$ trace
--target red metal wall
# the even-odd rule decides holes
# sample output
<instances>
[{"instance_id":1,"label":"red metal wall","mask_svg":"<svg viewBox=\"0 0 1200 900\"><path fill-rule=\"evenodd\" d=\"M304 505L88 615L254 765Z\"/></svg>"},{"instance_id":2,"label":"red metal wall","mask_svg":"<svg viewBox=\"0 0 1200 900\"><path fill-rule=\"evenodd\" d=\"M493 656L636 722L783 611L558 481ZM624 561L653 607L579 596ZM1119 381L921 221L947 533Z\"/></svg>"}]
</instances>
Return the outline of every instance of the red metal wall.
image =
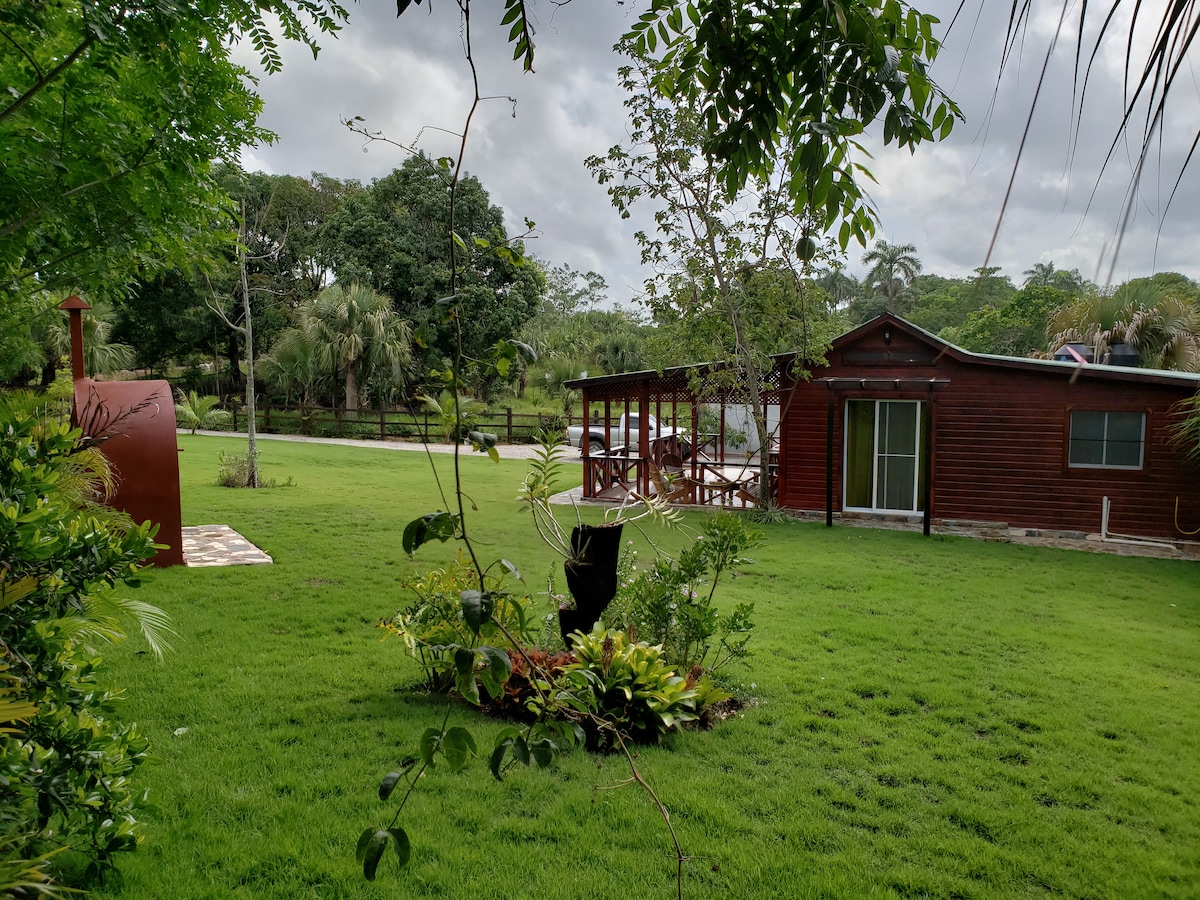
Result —
<instances>
[{"instance_id":1,"label":"red metal wall","mask_svg":"<svg viewBox=\"0 0 1200 900\"><path fill-rule=\"evenodd\" d=\"M86 433L106 438L98 446L116 471L119 481L116 494L108 500L110 506L127 511L137 524L149 520L158 524L157 543L168 545L152 561L155 566L180 565L184 563L182 548L179 464L173 398L167 381L100 382L82 380L75 383L76 420Z\"/></svg>"},{"instance_id":2,"label":"red metal wall","mask_svg":"<svg viewBox=\"0 0 1200 900\"><path fill-rule=\"evenodd\" d=\"M812 370L812 381L800 384L783 420L780 503L789 508L824 511L826 492L826 411L829 390L819 378L869 378L865 386L838 385L834 407L834 510L841 511L843 418L846 399L929 399L925 390L914 389L914 379L948 380L934 391L932 514L934 518L1000 521L1015 527L1096 532L1100 530L1102 497L1112 500L1110 531L1157 537L1181 537L1175 525L1175 504L1178 497L1180 527L1189 530L1200 527L1200 469L1168 441L1172 405L1194 393L1198 385L1153 383L1153 376L1024 364L1007 364L970 357L940 346L893 323L891 344L883 343L884 322L852 334L827 354L828 365ZM1071 409L1146 412L1145 462L1141 470L1069 468L1066 461ZM880 383L887 379L905 379L901 385Z\"/></svg>"}]
</instances>

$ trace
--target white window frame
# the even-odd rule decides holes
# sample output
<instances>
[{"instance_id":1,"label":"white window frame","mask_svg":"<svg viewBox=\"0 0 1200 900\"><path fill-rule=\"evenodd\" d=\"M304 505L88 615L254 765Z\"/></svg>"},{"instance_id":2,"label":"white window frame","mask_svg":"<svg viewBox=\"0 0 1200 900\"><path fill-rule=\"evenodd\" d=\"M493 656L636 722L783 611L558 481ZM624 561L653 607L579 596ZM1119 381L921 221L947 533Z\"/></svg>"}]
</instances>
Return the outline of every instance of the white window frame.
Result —
<instances>
[{"instance_id":1,"label":"white window frame","mask_svg":"<svg viewBox=\"0 0 1200 900\"><path fill-rule=\"evenodd\" d=\"M847 505L847 474L849 462L849 430L850 418L848 411L850 402L873 402L875 406L872 441L871 477L872 489L872 503L877 503L880 487L876 476L879 458L880 405L885 403L915 405L917 409L915 441L916 445L913 488L914 506L920 508L922 499L920 489L922 449L922 419L926 413L924 400L897 400L864 397L847 399L843 407L842 476L842 508L847 511L910 516L923 513L921 509L894 509L883 507L852 507ZM887 454L894 456L901 454Z\"/></svg>"}]
</instances>

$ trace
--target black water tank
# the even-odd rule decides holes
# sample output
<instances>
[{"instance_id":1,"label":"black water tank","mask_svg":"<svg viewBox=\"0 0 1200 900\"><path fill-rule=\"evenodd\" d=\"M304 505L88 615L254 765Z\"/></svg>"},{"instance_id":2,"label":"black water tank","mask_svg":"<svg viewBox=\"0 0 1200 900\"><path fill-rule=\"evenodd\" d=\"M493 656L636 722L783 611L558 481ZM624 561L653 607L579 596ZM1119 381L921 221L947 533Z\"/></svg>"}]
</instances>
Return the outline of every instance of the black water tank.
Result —
<instances>
[{"instance_id":1,"label":"black water tank","mask_svg":"<svg viewBox=\"0 0 1200 900\"><path fill-rule=\"evenodd\" d=\"M1136 349L1125 343L1115 343L1110 346L1105 360L1107 364L1115 366L1134 367L1140 367L1140 357Z\"/></svg>"},{"instance_id":2,"label":"black water tank","mask_svg":"<svg viewBox=\"0 0 1200 900\"><path fill-rule=\"evenodd\" d=\"M1059 361L1078 362L1077 357L1071 353L1068 349L1074 350L1076 354L1086 362L1090 363L1094 361L1094 356L1092 348L1081 342L1070 342L1059 347L1053 354L1053 359Z\"/></svg>"}]
</instances>

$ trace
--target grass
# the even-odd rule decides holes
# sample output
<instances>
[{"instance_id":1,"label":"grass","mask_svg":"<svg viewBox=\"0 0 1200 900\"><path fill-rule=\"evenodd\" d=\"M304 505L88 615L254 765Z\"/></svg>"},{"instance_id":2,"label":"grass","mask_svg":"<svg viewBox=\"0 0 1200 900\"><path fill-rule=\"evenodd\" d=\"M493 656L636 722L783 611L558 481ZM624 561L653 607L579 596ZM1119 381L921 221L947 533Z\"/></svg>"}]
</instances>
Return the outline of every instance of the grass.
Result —
<instances>
[{"instance_id":1,"label":"grass","mask_svg":"<svg viewBox=\"0 0 1200 900\"><path fill-rule=\"evenodd\" d=\"M791 523L767 528L770 542L721 594L723 606L750 599L757 603L754 656L730 675L758 702L710 732L688 733L640 754L640 765L670 807L685 850L697 856L686 869L685 897L1194 898L1200 879L1200 572L1195 563L1105 556L901 533ZM276 557L274 566L164 571L137 593L171 612L179 633L176 653L160 664L131 642L108 653L111 678L128 689L127 716L141 723L162 761L140 775L157 803L143 848L120 862L121 875L95 894L120 898L674 897L673 861L661 821L637 789L606 790L626 776L618 760L573 752L549 772L519 772L497 785L479 760L463 773L431 773L404 813L414 859L401 873L386 859L378 882L365 883L352 857L358 832L391 817L376 795L378 781L442 715L442 702L412 691L419 674L396 639L381 642L376 622L406 603L402 580L451 558L453 544L425 547L412 562L398 548L405 522L440 505L426 458L414 453L271 442L263 444L263 475L298 486L254 493L215 487L217 449L239 450L236 439L181 437L185 523L226 522ZM513 559L537 592L555 563L512 503L524 465L467 458L463 467L483 557ZM463 708L451 714L487 748L499 726ZM683 537L652 534L669 550ZM449 458L439 457L438 470L446 484Z\"/></svg>"}]
</instances>

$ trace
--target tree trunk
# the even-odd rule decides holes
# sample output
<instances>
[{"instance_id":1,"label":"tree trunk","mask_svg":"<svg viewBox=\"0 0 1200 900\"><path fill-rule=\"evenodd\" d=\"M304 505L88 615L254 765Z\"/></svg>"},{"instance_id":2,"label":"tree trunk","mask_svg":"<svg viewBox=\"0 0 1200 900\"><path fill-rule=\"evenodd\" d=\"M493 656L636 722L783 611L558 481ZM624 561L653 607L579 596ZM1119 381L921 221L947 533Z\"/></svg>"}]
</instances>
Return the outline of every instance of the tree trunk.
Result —
<instances>
[{"instance_id":1,"label":"tree trunk","mask_svg":"<svg viewBox=\"0 0 1200 900\"><path fill-rule=\"evenodd\" d=\"M358 387L353 362L347 365L345 381L345 401L348 418L355 418L359 404Z\"/></svg>"},{"instance_id":2,"label":"tree trunk","mask_svg":"<svg viewBox=\"0 0 1200 900\"><path fill-rule=\"evenodd\" d=\"M258 488L260 484L257 463L255 386L252 320L245 251L245 203L243 199L240 227L239 257L244 316L243 332L245 341L246 387L246 403L248 442L247 488Z\"/></svg>"}]
</instances>

